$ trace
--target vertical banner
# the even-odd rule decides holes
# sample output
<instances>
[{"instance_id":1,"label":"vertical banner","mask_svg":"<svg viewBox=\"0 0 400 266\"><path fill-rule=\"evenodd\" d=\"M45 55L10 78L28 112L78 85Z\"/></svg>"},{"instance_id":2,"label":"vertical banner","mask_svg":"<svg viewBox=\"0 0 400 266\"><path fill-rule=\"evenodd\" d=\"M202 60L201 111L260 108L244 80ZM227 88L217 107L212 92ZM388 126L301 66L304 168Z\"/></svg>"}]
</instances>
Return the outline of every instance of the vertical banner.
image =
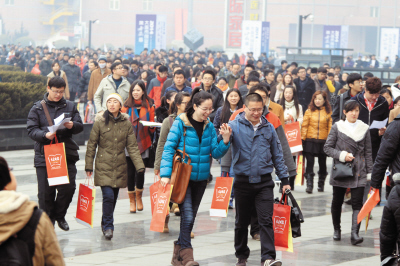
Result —
<instances>
[{"instance_id":1,"label":"vertical banner","mask_svg":"<svg viewBox=\"0 0 400 266\"><path fill-rule=\"evenodd\" d=\"M269 51L270 33L270 22L266 22L264 21L262 22L261 39L261 53L266 53L267 57L269 56Z\"/></svg>"},{"instance_id":2,"label":"vertical banner","mask_svg":"<svg viewBox=\"0 0 400 266\"><path fill-rule=\"evenodd\" d=\"M148 48L148 50L151 50L155 48L156 40L155 42L156 32L156 20L157 16L155 15L141 14L137 14L136 17L136 31L135 50L135 54L139 54L145 49L143 48Z\"/></svg>"},{"instance_id":3,"label":"vertical banner","mask_svg":"<svg viewBox=\"0 0 400 266\"><path fill-rule=\"evenodd\" d=\"M340 39L340 48L348 48L348 44L349 26L347 25L343 25L341 26ZM346 55L347 51L344 51L344 56Z\"/></svg>"},{"instance_id":4,"label":"vertical banner","mask_svg":"<svg viewBox=\"0 0 400 266\"><path fill-rule=\"evenodd\" d=\"M227 25L226 29L227 39L226 48L240 48L242 44L242 22L244 19L244 11L243 13L244 0L228 0L227 15L227 22L226 20Z\"/></svg>"},{"instance_id":5,"label":"vertical banner","mask_svg":"<svg viewBox=\"0 0 400 266\"><path fill-rule=\"evenodd\" d=\"M399 44L400 31L399 28L381 28L380 45L380 58L384 58L387 56L393 61L395 60L395 56L399 54L400 49Z\"/></svg>"},{"instance_id":6,"label":"vertical banner","mask_svg":"<svg viewBox=\"0 0 400 266\"><path fill-rule=\"evenodd\" d=\"M158 50L162 49L166 49L166 16L164 15L157 15L156 24L156 43L155 48Z\"/></svg>"},{"instance_id":7,"label":"vertical banner","mask_svg":"<svg viewBox=\"0 0 400 266\"><path fill-rule=\"evenodd\" d=\"M340 38L341 26L324 25L323 32L323 48L340 48L341 42L340 43ZM328 55L329 51L324 50L322 54ZM331 53L334 55L339 55L340 53L339 51Z\"/></svg>"}]
</instances>

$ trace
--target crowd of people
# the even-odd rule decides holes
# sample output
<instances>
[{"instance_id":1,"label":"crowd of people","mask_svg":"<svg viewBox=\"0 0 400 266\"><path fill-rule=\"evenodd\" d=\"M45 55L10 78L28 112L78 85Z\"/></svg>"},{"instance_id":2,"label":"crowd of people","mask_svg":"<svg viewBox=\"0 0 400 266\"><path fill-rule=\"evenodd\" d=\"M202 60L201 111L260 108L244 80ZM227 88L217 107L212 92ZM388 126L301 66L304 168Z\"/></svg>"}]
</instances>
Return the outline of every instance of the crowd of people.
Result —
<instances>
[{"instance_id":1,"label":"crowd of people","mask_svg":"<svg viewBox=\"0 0 400 266\"><path fill-rule=\"evenodd\" d=\"M229 205L236 213L234 241L238 266L245 266L250 253L247 242L249 224L251 237L261 243L261 266L283 265L276 256L272 223L274 171L281 184L280 191L295 190L296 154L291 152L284 129L286 125L296 122L300 124L303 152L306 162L305 176L307 193L314 193L314 159L318 158L318 192L324 192L327 175L333 190L331 209L335 241L341 241L341 210L346 195L351 193L350 203L352 207L351 244L356 245L364 241L359 235L360 225L357 218L369 191L380 189L387 169L391 171L386 191L388 202L398 201L397 189L391 190L397 183L393 175L399 172L400 76L393 85L382 85L381 80L369 72L364 75L343 72L341 67L325 64L318 68L307 68L283 61L277 71L264 54L262 59L256 60L249 55L244 62L237 55L231 60L225 59L220 51L209 56L204 52L145 51L135 56L130 48L122 52L101 54L87 50L80 54L64 49L52 60L53 51L43 50L45 57L39 66L42 74L48 77L47 93L32 108L28 116L28 134L35 142L35 164L38 180L39 207L46 213L53 225L57 222L61 230L70 230L65 217L75 191L76 163L79 159L77 146L71 136L83 132L83 121L74 101L94 106L96 116L87 146L84 169L89 177L94 173L95 186L101 186L103 201L101 228L106 239L112 240L114 230L114 213L120 188L128 187L131 214L143 210L144 177L146 169L152 168L164 186L170 183L174 155L178 150L187 153L192 167L190 179L183 204L170 204L171 212L181 217L179 238L173 244L172 265L199 265L194 260L191 240L194 236L192 231L196 216L208 182L212 180L210 170L213 158L220 161L221 175L233 177L234 183ZM70 184L49 187L43 150L55 137L65 145ZM380 236L382 261L396 250L397 233L396 225L400 220L395 214L399 206L389 204L385 209ZM48 132L47 111L52 119L66 113L71 119L62 130L52 133ZM326 162L328 156L333 158L333 168L343 164L351 164L353 174L344 178L329 172ZM387 127L369 128L373 122L389 119ZM161 128L145 126L143 121L163 123ZM165 219L164 232L168 233L169 214ZM8 182L2 182L2 189L9 192ZM7 169L5 176L12 176L12 172ZM14 58L23 58L17 51ZM28 54L36 54L33 48Z\"/></svg>"}]
</instances>

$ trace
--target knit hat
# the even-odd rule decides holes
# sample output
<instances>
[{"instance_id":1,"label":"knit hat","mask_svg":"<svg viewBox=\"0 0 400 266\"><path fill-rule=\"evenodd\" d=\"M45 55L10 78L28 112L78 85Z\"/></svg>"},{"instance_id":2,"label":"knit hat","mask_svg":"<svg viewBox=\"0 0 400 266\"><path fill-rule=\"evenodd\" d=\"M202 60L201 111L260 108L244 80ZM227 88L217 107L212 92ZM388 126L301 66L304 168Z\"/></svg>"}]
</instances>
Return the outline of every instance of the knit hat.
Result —
<instances>
[{"instance_id":1,"label":"knit hat","mask_svg":"<svg viewBox=\"0 0 400 266\"><path fill-rule=\"evenodd\" d=\"M107 59L105 55L100 55L98 59L98 61L103 60L107 62Z\"/></svg>"},{"instance_id":2,"label":"knit hat","mask_svg":"<svg viewBox=\"0 0 400 266\"><path fill-rule=\"evenodd\" d=\"M123 104L123 101L121 96L117 93L112 93L107 97L106 102L110 99L113 98L119 101L121 105L122 108Z\"/></svg>"}]
</instances>

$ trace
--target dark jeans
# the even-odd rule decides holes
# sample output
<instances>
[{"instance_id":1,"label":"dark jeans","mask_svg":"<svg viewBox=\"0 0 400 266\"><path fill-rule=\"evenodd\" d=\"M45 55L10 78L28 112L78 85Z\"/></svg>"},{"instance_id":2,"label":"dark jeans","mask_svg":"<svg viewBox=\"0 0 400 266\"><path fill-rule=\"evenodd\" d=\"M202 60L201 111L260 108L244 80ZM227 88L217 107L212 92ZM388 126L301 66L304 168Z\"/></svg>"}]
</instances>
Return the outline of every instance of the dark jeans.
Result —
<instances>
[{"instance_id":1,"label":"dark jeans","mask_svg":"<svg viewBox=\"0 0 400 266\"><path fill-rule=\"evenodd\" d=\"M145 171L141 172L142 173L137 173L134 165L130 157L126 157L127 164L128 182L128 191L135 191L135 186L139 189L143 189L144 183Z\"/></svg>"},{"instance_id":2,"label":"dark jeans","mask_svg":"<svg viewBox=\"0 0 400 266\"><path fill-rule=\"evenodd\" d=\"M267 182L255 183L235 182L235 205L236 209L235 232L235 254L237 258L248 258L250 254L250 250L247 245L248 239L248 225L249 225L253 215L253 210L252 206L255 206L256 213L258 217L258 222L260 229L261 255L262 261L269 259L275 259L276 255L274 243L274 233L272 220L273 212L273 206L274 196L273 191L274 183L272 180Z\"/></svg>"},{"instance_id":3,"label":"dark jeans","mask_svg":"<svg viewBox=\"0 0 400 266\"><path fill-rule=\"evenodd\" d=\"M184 201L182 204L179 204L180 213L181 217L180 224L180 232L178 240L178 244L180 244L182 249L187 248L191 248L191 234L196 216L204 193L207 185L207 180L196 182L190 180L189 183Z\"/></svg>"},{"instance_id":4,"label":"dark jeans","mask_svg":"<svg viewBox=\"0 0 400 266\"><path fill-rule=\"evenodd\" d=\"M342 205L344 201L344 196L347 189L342 187L333 186L333 197L332 201L331 210L334 210L341 211ZM363 205L363 201L364 187L359 187L355 188L351 188L351 197L352 209L355 210L361 210L361 209Z\"/></svg>"},{"instance_id":5,"label":"dark jeans","mask_svg":"<svg viewBox=\"0 0 400 266\"><path fill-rule=\"evenodd\" d=\"M70 97L69 101L75 101L76 95L76 91L70 91Z\"/></svg>"},{"instance_id":6,"label":"dark jeans","mask_svg":"<svg viewBox=\"0 0 400 266\"><path fill-rule=\"evenodd\" d=\"M46 167L37 167L36 170L38 185L38 194L39 208L46 212L50 219L54 220L58 220L64 218L66 214L73 197L76 187L75 183L77 171L75 163L67 163L68 173L70 183L68 184L53 186L49 186L47 178L47 171Z\"/></svg>"},{"instance_id":7,"label":"dark jeans","mask_svg":"<svg viewBox=\"0 0 400 266\"><path fill-rule=\"evenodd\" d=\"M314 163L315 159L313 154L309 153L305 153L306 163L306 174L314 173ZM323 174L327 173L326 159L327 157L325 153L318 155L319 173Z\"/></svg>"},{"instance_id":8,"label":"dark jeans","mask_svg":"<svg viewBox=\"0 0 400 266\"><path fill-rule=\"evenodd\" d=\"M119 188L114 188L107 186L103 186L101 187L103 199L103 203L102 210L103 208L102 221L102 225L104 230L110 229L114 230L114 223L113 225L114 220L113 215L115 208L119 192Z\"/></svg>"}]
</instances>

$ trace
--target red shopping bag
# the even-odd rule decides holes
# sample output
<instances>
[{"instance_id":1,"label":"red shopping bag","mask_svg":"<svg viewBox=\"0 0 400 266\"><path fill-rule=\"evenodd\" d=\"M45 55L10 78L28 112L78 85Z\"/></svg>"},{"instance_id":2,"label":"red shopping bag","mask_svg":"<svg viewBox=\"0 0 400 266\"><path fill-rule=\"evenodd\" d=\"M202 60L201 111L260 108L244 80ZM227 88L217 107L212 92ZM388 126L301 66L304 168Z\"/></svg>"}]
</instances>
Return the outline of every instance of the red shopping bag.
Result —
<instances>
[{"instance_id":1,"label":"red shopping bag","mask_svg":"<svg viewBox=\"0 0 400 266\"><path fill-rule=\"evenodd\" d=\"M305 163L303 154L300 152L297 157L297 175L295 181L295 185L298 186L303 186L304 184L304 180L305 166L304 162Z\"/></svg>"},{"instance_id":2,"label":"red shopping bag","mask_svg":"<svg viewBox=\"0 0 400 266\"><path fill-rule=\"evenodd\" d=\"M78 197L76 217L75 218L77 222L88 227L94 228L93 227L94 208L95 200L96 190L92 181L92 185L91 186L88 180L92 178L86 178L85 182L80 184Z\"/></svg>"},{"instance_id":3,"label":"red shopping bag","mask_svg":"<svg viewBox=\"0 0 400 266\"><path fill-rule=\"evenodd\" d=\"M210 216L215 217L227 217L228 210L230 197L232 189L233 182L233 178L232 178L228 176L226 177L217 177L216 180L212 202L210 212Z\"/></svg>"},{"instance_id":4,"label":"red shopping bag","mask_svg":"<svg viewBox=\"0 0 400 266\"><path fill-rule=\"evenodd\" d=\"M39 68L39 64L34 64L36 65L32 68L31 73L38 75L42 74L41 73L41 72Z\"/></svg>"},{"instance_id":5,"label":"red shopping bag","mask_svg":"<svg viewBox=\"0 0 400 266\"><path fill-rule=\"evenodd\" d=\"M161 232L163 232L165 221L166 216L169 208L169 204L173 185L168 184L164 187L160 185L158 188L157 196L156 201L152 215L152 217L150 227L150 231Z\"/></svg>"},{"instance_id":6,"label":"red shopping bag","mask_svg":"<svg viewBox=\"0 0 400 266\"><path fill-rule=\"evenodd\" d=\"M294 123L285 124L285 134L287 138L291 151L292 154L303 150L301 136L300 126L299 122L292 122Z\"/></svg>"},{"instance_id":7,"label":"red shopping bag","mask_svg":"<svg viewBox=\"0 0 400 266\"><path fill-rule=\"evenodd\" d=\"M49 186L53 186L65 184L69 184L68 170L67 166L65 148L64 143L58 143L57 137L55 137L55 144L50 143L50 145L45 145L44 148L45 158L46 162L46 166L48 177Z\"/></svg>"},{"instance_id":8,"label":"red shopping bag","mask_svg":"<svg viewBox=\"0 0 400 266\"><path fill-rule=\"evenodd\" d=\"M155 206L157 202L158 189L160 185L160 176L158 175L157 174L154 178L154 182L150 187L149 189L150 191L151 210L152 215ZM168 215L169 213L169 209L168 207L167 214Z\"/></svg>"},{"instance_id":9,"label":"red shopping bag","mask_svg":"<svg viewBox=\"0 0 400 266\"><path fill-rule=\"evenodd\" d=\"M368 215L369 215L373 208L377 205L380 200L379 191L380 190L376 189L373 191L370 189L367 200L364 204L358 215L357 220L358 224L359 223Z\"/></svg>"},{"instance_id":10,"label":"red shopping bag","mask_svg":"<svg viewBox=\"0 0 400 266\"><path fill-rule=\"evenodd\" d=\"M274 204L273 215L274 242L276 250L293 252L293 245L291 228L290 219L291 207L287 203L287 198L283 193L280 202ZM282 201L284 197L284 202Z\"/></svg>"}]
</instances>

